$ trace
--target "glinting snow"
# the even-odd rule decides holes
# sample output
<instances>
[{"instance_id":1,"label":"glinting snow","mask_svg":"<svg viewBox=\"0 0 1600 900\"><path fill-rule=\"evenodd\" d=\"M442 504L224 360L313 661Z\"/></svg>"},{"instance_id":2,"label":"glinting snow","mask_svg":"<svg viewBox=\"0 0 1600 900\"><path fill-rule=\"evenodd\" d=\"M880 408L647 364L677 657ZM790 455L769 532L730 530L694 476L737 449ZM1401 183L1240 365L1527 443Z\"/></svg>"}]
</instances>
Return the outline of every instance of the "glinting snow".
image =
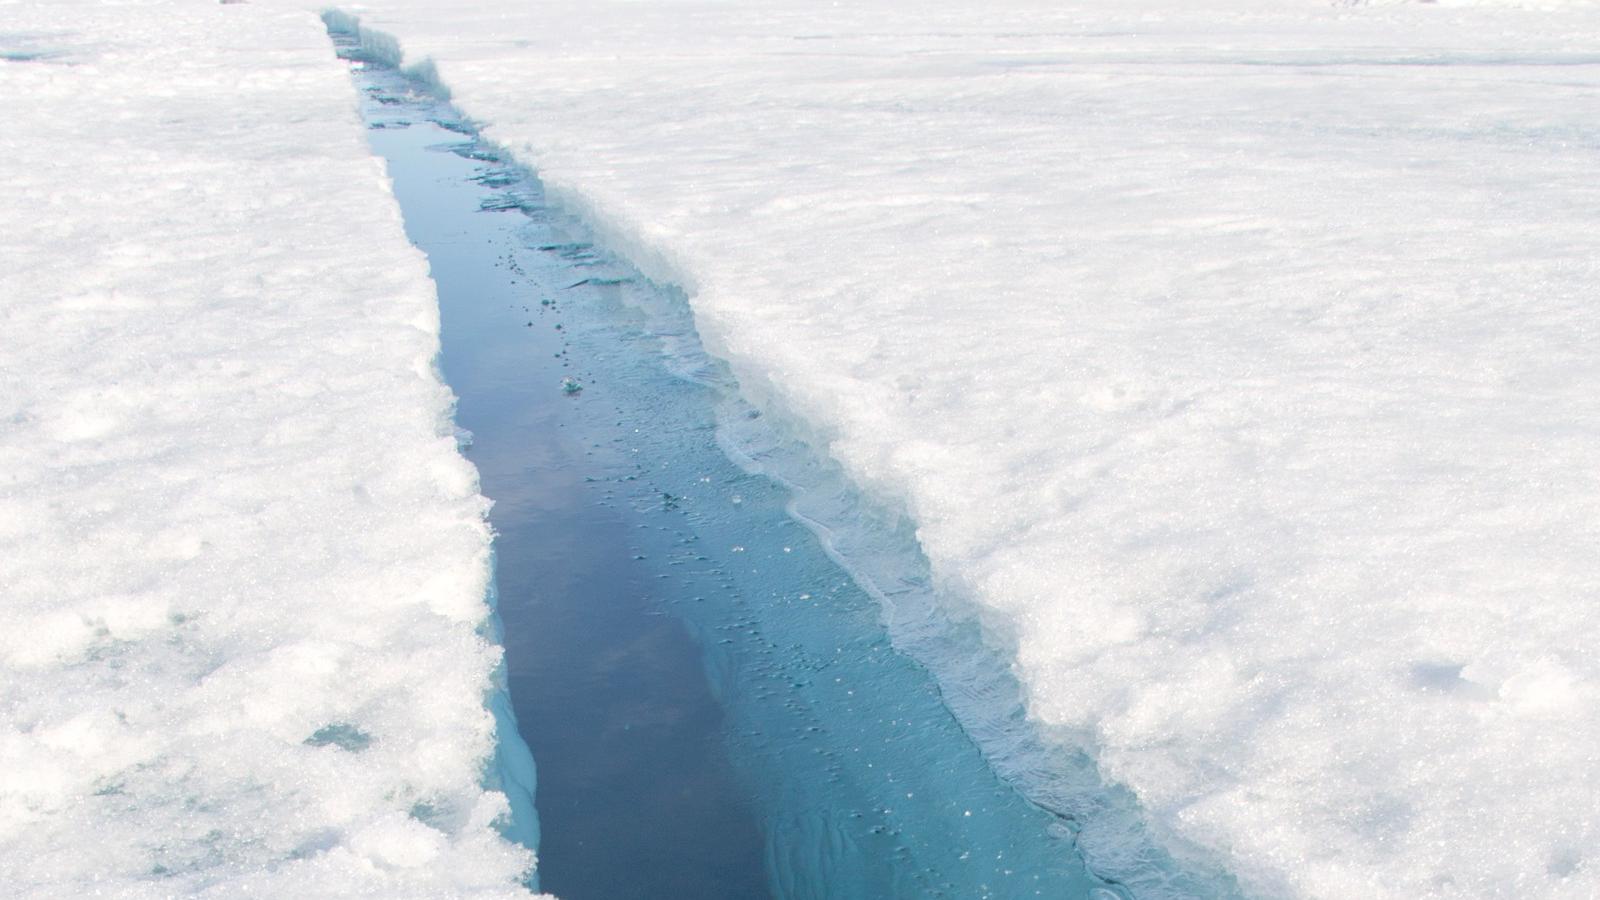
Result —
<instances>
[{"instance_id":1,"label":"glinting snow","mask_svg":"<svg viewBox=\"0 0 1600 900\"><path fill-rule=\"evenodd\" d=\"M501 836L507 796L484 786L496 736L487 700L501 651L480 633L488 618L489 537L474 469L458 454L449 419L453 398L434 372L438 313L424 258L407 242L383 172L364 143L349 79L314 13L240 3L0 3L0 514L0 891L9 896L519 897L532 854Z\"/></svg>"},{"instance_id":2,"label":"glinting snow","mask_svg":"<svg viewBox=\"0 0 1600 900\"><path fill-rule=\"evenodd\" d=\"M909 515L949 602L976 604L1028 690L1031 716L1095 754L1108 778L1130 786L1165 837L1223 862L1255 893L1299 897L1588 897L1600 892L1597 834L1600 538L1599 185L1594 176L1600 23L1592 4L1376 4L1304 2L692 3L375 0L352 8L415 62L428 58L458 104L649 273L685 287L708 345L730 362L748 396L841 463L858 484ZM1115 875L1118 848L1089 845L1090 862Z\"/></svg>"}]
</instances>

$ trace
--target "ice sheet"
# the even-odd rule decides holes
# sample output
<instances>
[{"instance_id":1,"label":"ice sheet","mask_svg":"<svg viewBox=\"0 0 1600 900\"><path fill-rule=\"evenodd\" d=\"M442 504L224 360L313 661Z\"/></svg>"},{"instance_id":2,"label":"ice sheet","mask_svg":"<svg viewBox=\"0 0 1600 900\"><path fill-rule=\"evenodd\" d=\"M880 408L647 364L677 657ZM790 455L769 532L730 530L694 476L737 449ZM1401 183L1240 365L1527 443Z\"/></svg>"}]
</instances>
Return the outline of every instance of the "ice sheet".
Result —
<instances>
[{"instance_id":1,"label":"ice sheet","mask_svg":"<svg viewBox=\"0 0 1600 900\"><path fill-rule=\"evenodd\" d=\"M1012 649L1033 716L1095 753L1107 775L1131 787L1171 842L1220 858L1259 894L1310 897L1588 897L1600 892L1595 809L1600 806L1599 620L1600 444L1595 151L1600 22L1591 4L1378 5L1296 2L860 3L376 1L351 6L417 61L430 57L458 103L643 267L688 289L705 340L731 363L749 397L839 461L860 485L909 514L948 599L982 607L993 639ZM1114 875L1116 847L1089 852Z\"/></svg>"},{"instance_id":2,"label":"ice sheet","mask_svg":"<svg viewBox=\"0 0 1600 900\"><path fill-rule=\"evenodd\" d=\"M7 896L519 897L532 854L499 835L507 797L482 785L496 739L487 701L501 650L485 638L490 540L474 468L455 450L450 395L433 370L439 316L424 258L407 242L383 172L364 143L350 83L315 14L243 3L0 3L0 471L0 881Z\"/></svg>"}]
</instances>

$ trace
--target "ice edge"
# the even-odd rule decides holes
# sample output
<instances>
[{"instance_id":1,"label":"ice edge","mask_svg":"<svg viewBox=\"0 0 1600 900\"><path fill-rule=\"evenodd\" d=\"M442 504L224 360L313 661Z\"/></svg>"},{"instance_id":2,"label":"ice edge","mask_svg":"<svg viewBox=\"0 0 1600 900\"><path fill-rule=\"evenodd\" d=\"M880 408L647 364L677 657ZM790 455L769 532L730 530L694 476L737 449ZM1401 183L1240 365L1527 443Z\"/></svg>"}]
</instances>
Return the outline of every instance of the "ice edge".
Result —
<instances>
[{"instance_id":1,"label":"ice edge","mask_svg":"<svg viewBox=\"0 0 1600 900\"><path fill-rule=\"evenodd\" d=\"M509 818L497 825L502 836L538 854L540 832L535 801L537 780L536 764L530 748L520 734L511 699L503 655L491 678L491 684L484 697L484 707L494 718L496 739L492 760L487 760L481 781L484 787L505 794L510 811ZM357 40L362 58L376 64L395 68L428 87L441 100L449 100L449 92L440 81L431 59L402 67L403 54L397 40L388 34L360 27L359 18L336 9L326 9L320 15L330 35L344 35ZM503 625L499 615L495 554L492 546L487 561L485 604L490 612L478 630L484 639L503 649ZM525 886L535 892L539 891L537 862L522 879Z\"/></svg>"}]
</instances>

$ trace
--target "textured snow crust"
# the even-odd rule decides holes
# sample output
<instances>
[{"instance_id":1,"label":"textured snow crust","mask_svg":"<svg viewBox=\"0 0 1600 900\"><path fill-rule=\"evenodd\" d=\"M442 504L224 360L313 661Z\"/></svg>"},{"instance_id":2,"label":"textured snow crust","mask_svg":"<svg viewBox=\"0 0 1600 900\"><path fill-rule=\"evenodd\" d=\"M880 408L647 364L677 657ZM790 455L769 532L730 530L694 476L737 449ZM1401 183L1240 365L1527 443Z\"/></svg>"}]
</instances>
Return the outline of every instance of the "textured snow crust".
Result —
<instances>
[{"instance_id":1,"label":"textured snow crust","mask_svg":"<svg viewBox=\"0 0 1600 900\"><path fill-rule=\"evenodd\" d=\"M350 81L313 12L214 2L0 3L0 515L0 894L13 897L527 897L519 882L533 858L498 832L507 797L482 785L496 736L486 702L501 650L484 638L490 538L475 473L451 439L452 397L433 369L439 314L424 258L407 242L382 169L364 143Z\"/></svg>"},{"instance_id":2,"label":"textured snow crust","mask_svg":"<svg viewBox=\"0 0 1600 900\"><path fill-rule=\"evenodd\" d=\"M373 0L350 9L397 38L409 61L431 57L458 104L651 273L686 287L708 346L731 362L750 398L803 432L873 494L910 514L947 597L983 608L992 637L1012 651L1035 718L1095 752L1106 775L1133 788L1157 829L1219 858L1260 895L1310 897L1589 897L1600 894L1600 615L1600 304L1600 180L1595 179L1600 22L1589 3L1534 9L1279 2L738 3ZM1090 849L1092 863L1114 873L1115 853Z\"/></svg>"}]
</instances>

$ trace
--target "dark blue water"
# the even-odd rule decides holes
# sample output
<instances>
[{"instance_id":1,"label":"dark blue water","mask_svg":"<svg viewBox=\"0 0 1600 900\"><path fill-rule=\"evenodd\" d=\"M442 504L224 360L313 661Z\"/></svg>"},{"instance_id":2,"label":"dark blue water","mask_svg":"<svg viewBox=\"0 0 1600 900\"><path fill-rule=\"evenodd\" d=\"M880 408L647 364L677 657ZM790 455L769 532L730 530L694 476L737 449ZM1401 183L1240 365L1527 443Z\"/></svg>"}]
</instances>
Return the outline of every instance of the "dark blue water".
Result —
<instances>
[{"instance_id":1,"label":"dark blue water","mask_svg":"<svg viewBox=\"0 0 1600 900\"><path fill-rule=\"evenodd\" d=\"M519 726L538 763L540 886L569 900L632 898L1120 897L1127 889L1088 872L1077 847L1096 806L1116 806L1080 785L1093 766L1051 756L1029 731L1002 663L979 651L972 623L957 628L908 599L927 596L926 577L902 559L914 544L901 522L873 520L869 507L837 484L797 504L793 486L761 471L805 479L809 466L738 398L732 378L701 350L683 301L592 245L581 228L547 207L538 181L474 139L470 125L391 68L357 66L373 148L387 161L411 239L428 254L443 316L441 368L460 399L456 421L475 435L469 453L494 504L498 582L511 696ZM973 674L953 693L891 641L887 616L899 643L934 652L958 644ZM871 579L850 577L838 560L900 559ZM1155 857L1146 867L1172 889L1173 868Z\"/></svg>"}]
</instances>

